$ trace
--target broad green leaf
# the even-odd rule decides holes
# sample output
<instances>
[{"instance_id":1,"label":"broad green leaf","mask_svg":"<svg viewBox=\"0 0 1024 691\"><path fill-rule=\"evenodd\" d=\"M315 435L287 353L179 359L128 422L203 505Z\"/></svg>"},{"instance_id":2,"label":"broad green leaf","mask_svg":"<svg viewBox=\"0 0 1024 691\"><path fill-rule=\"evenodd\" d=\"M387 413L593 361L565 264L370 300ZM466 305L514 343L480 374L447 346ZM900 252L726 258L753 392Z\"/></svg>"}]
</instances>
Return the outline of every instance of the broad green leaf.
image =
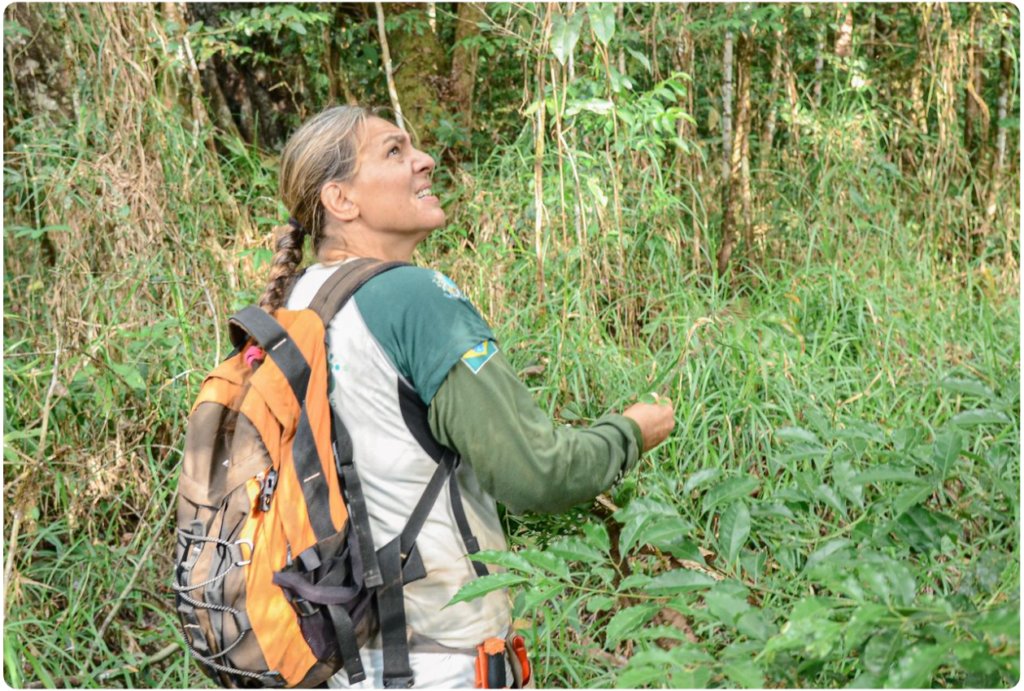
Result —
<instances>
[{"instance_id":1,"label":"broad green leaf","mask_svg":"<svg viewBox=\"0 0 1024 691\"><path fill-rule=\"evenodd\" d=\"M612 609L617 602L617 598L610 596L594 596L586 600L586 612L593 613L600 611L606 611Z\"/></svg>"},{"instance_id":2,"label":"broad green leaf","mask_svg":"<svg viewBox=\"0 0 1024 691\"><path fill-rule=\"evenodd\" d=\"M766 641L777 632L777 628L769 621L761 610L751 609L740 615L736 621L736 629L742 634L752 640L762 641Z\"/></svg>"},{"instance_id":3,"label":"broad green leaf","mask_svg":"<svg viewBox=\"0 0 1024 691\"><path fill-rule=\"evenodd\" d=\"M844 538L836 538L826 543L813 552L808 558L802 573L805 573L819 564L833 557L836 553L849 547L853 544L851 540Z\"/></svg>"},{"instance_id":4,"label":"broad green leaf","mask_svg":"<svg viewBox=\"0 0 1024 691\"><path fill-rule=\"evenodd\" d=\"M722 474L721 470L717 468L706 468L693 473L686 481L682 489L682 494L687 495L696 488L716 478Z\"/></svg>"},{"instance_id":5,"label":"broad green leaf","mask_svg":"<svg viewBox=\"0 0 1024 691\"><path fill-rule=\"evenodd\" d=\"M854 476L849 482L853 485L876 484L883 482L914 483L924 482L921 478L917 477L912 469L894 467L887 464L876 466Z\"/></svg>"},{"instance_id":6,"label":"broad green leaf","mask_svg":"<svg viewBox=\"0 0 1024 691\"><path fill-rule=\"evenodd\" d=\"M552 30L550 38L550 43L552 52L561 65L565 65L568 57L573 51L578 41L584 17L583 13L577 11L568 21L560 14L556 14L552 22Z\"/></svg>"},{"instance_id":7,"label":"broad green leaf","mask_svg":"<svg viewBox=\"0 0 1024 691\"><path fill-rule=\"evenodd\" d=\"M722 670L725 676L740 688L764 688L764 678L760 667L752 660L736 660L724 664Z\"/></svg>"},{"instance_id":8,"label":"broad green leaf","mask_svg":"<svg viewBox=\"0 0 1024 691\"><path fill-rule=\"evenodd\" d=\"M832 476L841 495L861 508L864 508L863 493L863 486L852 483L854 475L852 467L849 461L833 461Z\"/></svg>"},{"instance_id":9,"label":"broad green leaf","mask_svg":"<svg viewBox=\"0 0 1024 691\"><path fill-rule=\"evenodd\" d=\"M600 550L607 553L610 549L610 540L608 531L603 523L589 522L582 526L583 531L586 538L589 543Z\"/></svg>"},{"instance_id":10,"label":"broad green leaf","mask_svg":"<svg viewBox=\"0 0 1024 691\"><path fill-rule=\"evenodd\" d=\"M926 433L922 427L899 428L893 432L891 436L896 450L901 451L910 451L925 439Z\"/></svg>"},{"instance_id":11,"label":"broad green leaf","mask_svg":"<svg viewBox=\"0 0 1024 691\"><path fill-rule=\"evenodd\" d=\"M940 481L948 476L953 467L962 447L962 437L956 430L947 430L936 436L933 447L932 456Z\"/></svg>"},{"instance_id":12,"label":"broad green leaf","mask_svg":"<svg viewBox=\"0 0 1024 691\"><path fill-rule=\"evenodd\" d=\"M605 3L588 3L587 8L593 30L596 38L603 45L607 46L614 34L615 28L615 7L614 3Z\"/></svg>"},{"instance_id":13,"label":"broad green leaf","mask_svg":"<svg viewBox=\"0 0 1024 691\"><path fill-rule=\"evenodd\" d=\"M918 643L902 652L889 669L885 682L885 688L930 688L933 674L946 659L946 649L941 646Z\"/></svg>"},{"instance_id":14,"label":"broad green leaf","mask_svg":"<svg viewBox=\"0 0 1024 691\"><path fill-rule=\"evenodd\" d=\"M530 564L534 566L539 567L566 580L570 579L570 571L568 565L563 558L549 551L525 550L519 553L522 558Z\"/></svg>"},{"instance_id":15,"label":"broad green leaf","mask_svg":"<svg viewBox=\"0 0 1024 691\"><path fill-rule=\"evenodd\" d=\"M743 501L735 501L720 515L719 528L719 541L722 551L727 557L726 561L730 565L734 563L740 551L750 534L750 513Z\"/></svg>"},{"instance_id":16,"label":"broad green leaf","mask_svg":"<svg viewBox=\"0 0 1024 691\"><path fill-rule=\"evenodd\" d=\"M678 559L693 561L706 566L706 561L699 548L695 543L689 540L684 539L658 548L668 552Z\"/></svg>"},{"instance_id":17,"label":"broad green leaf","mask_svg":"<svg viewBox=\"0 0 1024 691\"><path fill-rule=\"evenodd\" d=\"M1010 422L1010 418L1004 412L996 410L980 409L975 409L962 412L954 416L951 421L954 424L962 426L969 426L989 424L1005 424Z\"/></svg>"},{"instance_id":18,"label":"broad green leaf","mask_svg":"<svg viewBox=\"0 0 1024 691\"><path fill-rule=\"evenodd\" d=\"M13 635L8 635L3 637L4 665L4 680L13 688L22 688L22 683L21 677L22 663L16 644L17 637Z\"/></svg>"},{"instance_id":19,"label":"broad green leaf","mask_svg":"<svg viewBox=\"0 0 1024 691\"><path fill-rule=\"evenodd\" d=\"M678 569L658 575L642 589L655 595L668 595L699 590L710 587L716 583L714 578L696 570Z\"/></svg>"},{"instance_id":20,"label":"broad green leaf","mask_svg":"<svg viewBox=\"0 0 1024 691\"><path fill-rule=\"evenodd\" d=\"M1000 672L1000 663L989 651L989 645L979 641L961 641L953 644L952 650L956 657L957 665L969 672L989 675Z\"/></svg>"},{"instance_id":21,"label":"broad green leaf","mask_svg":"<svg viewBox=\"0 0 1024 691\"><path fill-rule=\"evenodd\" d=\"M627 52L639 62L643 65L647 72L651 72L652 70L650 61L646 55L627 46L626 48Z\"/></svg>"},{"instance_id":22,"label":"broad green leaf","mask_svg":"<svg viewBox=\"0 0 1024 691\"><path fill-rule=\"evenodd\" d=\"M677 518L678 516L674 508L663 502L648 498L634 499L625 509L617 510L613 515L614 519L624 524L619 537L619 548L621 553L626 554L636 544L639 534L650 524L656 520L662 520L666 518Z\"/></svg>"},{"instance_id":23,"label":"broad green leaf","mask_svg":"<svg viewBox=\"0 0 1024 691\"><path fill-rule=\"evenodd\" d=\"M849 689L877 689L882 687L878 675L866 671L862 671L845 687Z\"/></svg>"},{"instance_id":24,"label":"broad green leaf","mask_svg":"<svg viewBox=\"0 0 1024 691\"><path fill-rule=\"evenodd\" d=\"M529 587L523 591L523 607L522 611L527 612L535 610L543 604L551 601L560 595L569 585L560 581L558 582L551 582L547 585L542 585L539 587Z\"/></svg>"},{"instance_id":25,"label":"broad green leaf","mask_svg":"<svg viewBox=\"0 0 1024 691\"><path fill-rule=\"evenodd\" d=\"M941 550L941 540L944 535L952 538L963 532L960 526L956 521L943 514L929 510L920 506L914 506L901 515L894 523L894 531L898 539L907 544L914 550L918 552L937 551Z\"/></svg>"},{"instance_id":26,"label":"broad green leaf","mask_svg":"<svg viewBox=\"0 0 1024 691\"><path fill-rule=\"evenodd\" d=\"M141 375L138 366L132 364L110 363L110 368L118 374L124 381L127 385L133 389L145 389L146 385L145 381Z\"/></svg>"},{"instance_id":27,"label":"broad green leaf","mask_svg":"<svg viewBox=\"0 0 1024 691\"><path fill-rule=\"evenodd\" d=\"M474 579L464 586L458 592L444 607L448 607L458 603L472 600L491 592L527 581L528 577L510 573L498 573Z\"/></svg>"},{"instance_id":28,"label":"broad green leaf","mask_svg":"<svg viewBox=\"0 0 1024 691\"><path fill-rule=\"evenodd\" d=\"M758 479L750 477L743 477L730 479L715 485L706 492L703 502L703 511L708 512L717 505L731 502L741 498L748 497L759 485Z\"/></svg>"},{"instance_id":29,"label":"broad green leaf","mask_svg":"<svg viewBox=\"0 0 1024 691\"><path fill-rule=\"evenodd\" d=\"M566 559L586 562L596 564L605 561L605 556L599 551L579 538L575 537L566 537L550 545L547 551L552 552Z\"/></svg>"},{"instance_id":30,"label":"broad green leaf","mask_svg":"<svg viewBox=\"0 0 1024 691\"><path fill-rule=\"evenodd\" d=\"M877 622L889 612L885 606L870 602L865 602L851 615L844 632L844 644L847 652L851 651L860 646L867 637L871 635Z\"/></svg>"},{"instance_id":31,"label":"broad green leaf","mask_svg":"<svg viewBox=\"0 0 1024 691\"><path fill-rule=\"evenodd\" d=\"M926 486L912 487L904 490L893 499L893 508L894 518L897 518L911 508L925 501L931 496L935 489L933 485L924 485Z\"/></svg>"},{"instance_id":32,"label":"broad green leaf","mask_svg":"<svg viewBox=\"0 0 1024 691\"><path fill-rule=\"evenodd\" d=\"M954 377L947 377L938 383L939 387L958 393L987 400L994 400L996 395L992 389L983 383L975 379L960 378Z\"/></svg>"},{"instance_id":33,"label":"broad green leaf","mask_svg":"<svg viewBox=\"0 0 1024 691\"><path fill-rule=\"evenodd\" d=\"M663 685L660 682L666 677L667 672L667 668L660 666L638 665L628 665L616 679L615 688L632 689L645 688L650 686L659 687Z\"/></svg>"},{"instance_id":34,"label":"broad green leaf","mask_svg":"<svg viewBox=\"0 0 1024 691\"><path fill-rule=\"evenodd\" d=\"M630 589L644 587L654 579L646 574L640 574L634 573L622 580L618 587L618 593Z\"/></svg>"},{"instance_id":35,"label":"broad green leaf","mask_svg":"<svg viewBox=\"0 0 1024 691\"><path fill-rule=\"evenodd\" d=\"M1020 611L1008 608L1002 608L988 612L977 619L973 627L978 630L992 635L1005 637L1011 640L1019 640L1020 630Z\"/></svg>"},{"instance_id":36,"label":"broad green leaf","mask_svg":"<svg viewBox=\"0 0 1024 691\"><path fill-rule=\"evenodd\" d=\"M520 552L516 552L492 550L483 550L466 557L474 561L478 561L485 564L492 564L502 566L509 569L514 569L531 575L535 570L523 555L526 550Z\"/></svg>"},{"instance_id":37,"label":"broad green leaf","mask_svg":"<svg viewBox=\"0 0 1024 691\"><path fill-rule=\"evenodd\" d=\"M846 508L840 496L836 493L834 489L828 485L823 483L815 489L814 496L841 515L845 517L846 513Z\"/></svg>"},{"instance_id":38,"label":"broad green leaf","mask_svg":"<svg viewBox=\"0 0 1024 691\"><path fill-rule=\"evenodd\" d=\"M731 593L722 591L716 586L704 594L704 600L709 614L730 628L734 627L737 619L744 613L752 608L745 598Z\"/></svg>"},{"instance_id":39,"label":"broad green leaf","mask_svg":"<svg viewBox=\"0 0 1024 691\"><path fill-rule=\"evenodd\" d=\"M566 111L566 116L572 116L577 114L582 111L586 111L601 115L607 115L613 112L614 108L614 103L606 99L594 98L584 99L586 100L574 99L568 101Z\"/></svg>"},{"instance_id":40,"label":"broad green leaf","mask_svg":"<svg viewBox=\"0 0 1024 691\"><path fill-rule=\"evenodd\" d=\"M808 443L813 445L822 446L821 442L814 433L801 427L793 426L789 426L774 431L774 438L784 441L795 442L795 441Z\"/></svg>"},{"instance_id":41,"label":"broad green leaf","mask_svg":"<svg viewBox=\"0 0 1024 691\"><path fill-rule=\"evenodd\" d=\"M886 628L874 636L868 641L860 658L867 670L877 675L883 675L902 648L905 641L902 635L894 629Z\"/></svg>"},{"instance_id":42,"label":"broad green leaf","mask_svg":"<svg viewBox=\"0 0 1024 691\"><path fill-rule=\"evenodd\" d=\"M708 688L712 672L712 668L708 665L699 665L691 669L683 668L676 668L671 674L669 678L667 688L678 689L703 689ZM621 688L640 688L622 686Z\"/></svg>"},{"instance_id":43,"label":"broad green leaf","mask_svg":"<svg viewBox=\"0 0 1024 691\"><path fill-rule=\"evenodd\" d=\"M621 610L609 621L606 631L608 643L614 643L628 636L654 616L662 607L657 603L646 603Z\"/></svg>"},{"instance_id":44,"label":"broad green leaf","mask_svg":"<svg viewBox=\"0 0 1024 691\"><path fill-rule=\"evenodd\" d=\"M686 538L693 530L693 525L680 517L655 517L642 528L636 536L637 544L649 544L661 549L667 549L674 545L684 542Z\"/></svg>"},{"instance_id":45,"label":"broad green leaf","mask_svg":"<svg viewBox=\"0 0 1024 691\"><path fill-rule=\"evenodd\" d=\"M1000 396L1001 408L1008 409L1015 407L1020 400L1021 390L1019 374L1010 378L1001 385L1001 394Z\"/></svg>"}]
</instances>

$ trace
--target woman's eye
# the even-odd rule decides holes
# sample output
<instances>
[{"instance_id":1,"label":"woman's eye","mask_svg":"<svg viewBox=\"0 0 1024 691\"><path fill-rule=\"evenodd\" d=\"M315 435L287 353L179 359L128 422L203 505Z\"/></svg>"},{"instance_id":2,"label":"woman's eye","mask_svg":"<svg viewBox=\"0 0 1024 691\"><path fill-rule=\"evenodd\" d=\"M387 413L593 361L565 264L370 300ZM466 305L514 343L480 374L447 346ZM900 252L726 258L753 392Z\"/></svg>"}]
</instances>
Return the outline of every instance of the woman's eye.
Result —
<instances>
[{"instance_id":1,"label":"woman's eye","mask_svg":"<svg viewBox=\"0 0 1024 691\"><path fill-rule=\"evenodd\" d=\"M396 145L390 149L387 155L389 156L393 155L397 155L400 151L400 147Z\"/></svg>"}]
</instances>

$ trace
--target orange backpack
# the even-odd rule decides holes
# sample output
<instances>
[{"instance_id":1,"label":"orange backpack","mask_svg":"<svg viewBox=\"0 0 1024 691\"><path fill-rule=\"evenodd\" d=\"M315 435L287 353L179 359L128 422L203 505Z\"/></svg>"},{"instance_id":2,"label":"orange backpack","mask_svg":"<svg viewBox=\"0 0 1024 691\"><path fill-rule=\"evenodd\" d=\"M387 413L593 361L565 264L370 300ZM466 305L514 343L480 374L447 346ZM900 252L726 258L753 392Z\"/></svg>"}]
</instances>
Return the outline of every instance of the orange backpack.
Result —
<instances>
[{"instance_id":1,"label":"orange backpack","mask_svg":"<svg viewBox=\"0 0 1024 691\"><path fill-rule=\"evenodd\" d=\"M188 421L177 511L177 542L174 587L185 642L205 673L221 686L317 686L345 666L351 684L365 679L358 648L382 627L389 687L411 687L402 585L426 575L415 548L416 535L457 461L453 453L443 453L434 476L401 535L378 552L374 547L347 431L328 403L326 325L363 282L403 263L351 260L336 271L305 310L279 309L271 316L258 307L248 307L230 319L233 353L206 377Z\"/></svg>"}]
</instances>

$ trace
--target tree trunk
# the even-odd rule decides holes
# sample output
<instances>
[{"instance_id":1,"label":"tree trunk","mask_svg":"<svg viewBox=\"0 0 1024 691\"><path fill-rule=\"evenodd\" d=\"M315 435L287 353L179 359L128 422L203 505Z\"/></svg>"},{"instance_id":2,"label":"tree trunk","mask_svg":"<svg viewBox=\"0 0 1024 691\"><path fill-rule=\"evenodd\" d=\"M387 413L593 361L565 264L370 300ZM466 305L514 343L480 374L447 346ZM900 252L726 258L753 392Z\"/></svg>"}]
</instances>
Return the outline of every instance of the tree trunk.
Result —
<instances>
[{"instance_id":1,"label":"tree trunk","mask_svg":"<svg viewBox=\"0 0 1024 691\"><path fill-rule=\"evenodd\" d=\"M842 3L841 6L845 11L845 17L836 38L834 49L836 57L844 60L850 57L852 49L853 21L854 23L853 12L848 3Z\"/></svg>"},{"instance_id":2,"label":"tree trunk","mask_svg":"<svg viewBox=\"0 0 1024 691\"><path fill-rule=\"evenodd\" d=\"M751 206L749 163L750 154L749 143L749 135L751 115L751 61L753 50L753 40L750 34L742 33L739 38L737 71L738 77L737 94L738 98L733 150L733 171L731 175L733 182L737 187L738 205L742 211L745 252L749 253L753 252L753 228Z\"/></svg>"},{"instance_id":3,"label":"tree trunk","mask_svg":"<svg viewBox=\"0 0 1024 691\"><path fill-rule=\"evenodd\" d=\"M732 140L732 96L733 74L733 35L731 31L726 31L723 53L722 117L723 161L723 181L728 189L728 182L730 177Z\"/></svg>"},{"instance_id":4,"label":"tree trunk","mask_svg":"<svg viewBox=\"0 0 1024 691\"><path fill-rule=\"evenodd\" d=\"M978 170L981 152L988 135L988 122L987 106L981 96L983 85L984 48L981 29L981 3L971 3L970 8L969 31L970 41L967 52L967 73L965 83L965 117L964 144L970 158L973 170Z\"/></svg>"},{"instance_id":5,"label":"tree trunk","mask_svg":"<svg viewBox=\"0 0 1024 691\"><path fill-rule=\"evenodd\" d=\"M815 69L815 78L813 88L813 101L816 108L820 106L822 90L822 84L824 60L825 42L825 29L820 29L816 46Z\"/></svg>"},{"instance_id":6,"label":"tree trunk","mask_svg":"<svg viewBox=\"0 0 1024 691\"><path fill-rule=\"evenodd\" d=\"M413 2L388 3L386 15L390 18L402 17L401 25L388 36L392 57L394 61L394 81L398 97L404 105L402 113L407 125L423 146L431 146L435 141L433 131L437 126L444 112L440 104L448 101L445 86L447 67L445 51L436 34L425 27L426 19L422 4Z\"/></svg>"},{"instance_id":7,"label":"tree trunk","mask_svg":"<svg viewBox=\"0 0 1024 691\"><path fill-rule=\"evenodd\" d=\"M771 69L771 83L769 91L767 110L760 145L759 177L763 182L769 178L769 164L776 126L778 109L777 104L779 88L782 78L782 55L784 34L782 29L773 30L773 38L774 42Z\"/></svg>"},{"instance_id":8,"label":"tree trunk","mask_svg":"<svg viewBox=\"0 0 1024 691\"><path fill-rule=\"evenodd\" d=\"M385 16L381 2L375 2L375 7L377 19L379 40L382 48L382 59L384 64L389 95L395 114L396 125L402 130L406 130L404 114L401 107L398 90L396 84L385 23Z\"/></svg>"},{"instance_id":9,"label":"tree trunk","mask_svg":"<svg viewBox=\"0 0 1024 691\"><path fill-rule=\"evenodd\" d=\"M456 112L462 115L462 122L468 131L472 131L473 111L473 99L475 87L478 58L478 49L473 40L481 33L478 23L486 20L484 4L476 2L460 2L458 6L457 20L450 76L452 91L452 101Z\"/></svg>"},{"instance_id":10,"label":"tree trunk","mask_svg":"<svg viewBox=\"0 0 1024 691\"><path fill-rule=\"evenodd\" d=\"M1007 115L1013 88L1013 63L1010 53L1010 33L1012 29L1004 9L1003 24L999 53L999 76L997 110L997 128L995 148L991 157L988 194L985 211L985 218L980 235L974 244L974 256L980 256L984 249L985 237L991 233L999 206L998 199L1002 188L1007 142L1007 128L1003 123Z\"/></svg>"}]
</instances>

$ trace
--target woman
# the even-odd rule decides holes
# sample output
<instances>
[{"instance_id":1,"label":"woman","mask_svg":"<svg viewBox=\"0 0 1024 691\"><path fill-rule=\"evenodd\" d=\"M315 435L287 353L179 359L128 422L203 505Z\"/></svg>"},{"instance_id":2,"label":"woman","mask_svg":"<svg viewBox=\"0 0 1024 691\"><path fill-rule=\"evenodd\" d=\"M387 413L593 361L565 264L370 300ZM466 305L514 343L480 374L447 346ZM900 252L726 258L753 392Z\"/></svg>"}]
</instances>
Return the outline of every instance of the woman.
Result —
<instances>
[{"instance_id":1,"label":"woman","mask_svg":"<svg viewBox=\"0 0 1024 691\"><path fill-rule=\"evenodd\" d=\"M557 512L594 497L636 463L641 452L662 443L674 426L672 404L634 404L621 415L607 415L586 429L553 428L505 359L489 326L451 280L431 269L409 266L386 272L363 286L328 326L331 403L352 436L355 464L362 480L375 546L383 545L399 533L437 465L418 440L403 393L416 399L433 439L461 456L451 491L440 496L416 542L427 576L405 586L406 621L411 632L410 663L417 687L474 687L476 647L488 639L506 637L511 620L507 593L499 590L474 601L443 608L460 588L487 570L467 557L472 551L458 522L467 523L482 550L507 550L495 503L500 501L513 511ZM293 218L277 242L269 285L260 303L265 309L302 309L341 262L360 257L409 262L417 244L445 222L445 213L431 187L432 157L416 149L404 131L358 107L332 107L304 124L287 143L281 159L280 194ZM379 637L361 651L367 679L355 687L382 687L382 656ZM307 233L318 261L295 280ZM344 670L332 679L331 686L348 687Z\"/></svg>"}]
</instances>

